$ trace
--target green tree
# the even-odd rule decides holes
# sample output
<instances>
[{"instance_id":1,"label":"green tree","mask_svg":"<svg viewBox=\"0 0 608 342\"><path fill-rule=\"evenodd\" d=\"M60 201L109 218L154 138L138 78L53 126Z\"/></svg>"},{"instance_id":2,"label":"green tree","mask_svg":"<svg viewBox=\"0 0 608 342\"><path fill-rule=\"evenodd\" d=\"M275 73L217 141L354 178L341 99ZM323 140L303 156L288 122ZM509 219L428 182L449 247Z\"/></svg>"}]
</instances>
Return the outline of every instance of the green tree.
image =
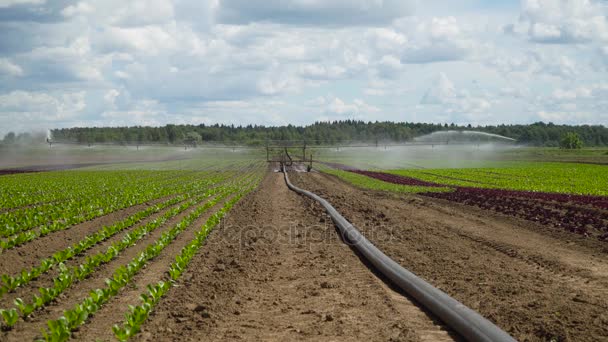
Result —
<instances>
[{"instance_id":1,"label":"green tree","mask_svg":"<svg viewBox=\"0 0 608 342\"><path fill-rule=\"evenodd\" d=\"M189 132L186 134L186 138L184 139L184 143L195 147L202 141L201 135L199 133L192 131L193 132Z\"/></svg>"},{"instance_id":2,"label":"green tree","mask_svg":"<svg viewBox=\"0 0 608 342\"><path fill-rule=\"evenodd\" d=\"M583 143L578 134L573 132L567 132L562 138L560 142L560 148L565 149L578 149L582 148L583 144Z\"/></svg>"},{"instance_id":3,"label":"green tree","mask_svg":"<svg viewBox=\"0 0 608 342\"><path fill-rule=\"evenodd\" d=\"M3 140L4 143L7 144L11 144L15 143L16 139L16 136L14 132L8 132L10 133L6 134Z\"/></svg>"}]
</instances>

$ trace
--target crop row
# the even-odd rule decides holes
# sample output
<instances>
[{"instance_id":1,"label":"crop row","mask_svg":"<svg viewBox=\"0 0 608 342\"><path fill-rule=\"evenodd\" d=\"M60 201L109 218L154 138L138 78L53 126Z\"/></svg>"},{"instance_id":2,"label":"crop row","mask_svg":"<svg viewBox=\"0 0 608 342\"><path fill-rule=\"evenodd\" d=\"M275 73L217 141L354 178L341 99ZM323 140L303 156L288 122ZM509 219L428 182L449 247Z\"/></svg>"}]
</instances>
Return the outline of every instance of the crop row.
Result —
<instances>
[{"instance_id":1,"label":"crop row","mask_svg":"<svg viewBox=\"0 0 608 342\"><path fill-rule=\"evenodd\" d=\"M159 212L163 209L181 202L187 199L197 196L201 192L206 191L202 197L208 196L216 191L218 185L216 182L212 189L199 190L177 196L159 204L152 206L132 215L125 219L108 226L105 226L93 234L86 236L78 242L67 248L56 252L51 256L41 260L40 265L27 269L23 269L19 274L12 276L7 274L1 275L2 284L0 287L0 298L4 293L15 290L18 287L22 286L37 278L55 266L64 262L82 253L103 241L130 227L155 213ZM154 223L160 225L160 223L157 219Z\"/></svg>"},{"instance_id":2,"label":"crop row","mask_svg":"<svg viewBox=\"0 0 608 342\"><path fill-rule=\"evenodd\" d=\"M3 283L0 288L0 295L13 290L28 283L32 280L36 279L41 275L45 273L53 267L68 260L81 253L91 248L101 242L115 235L157 212L167 207L178 203L187 198L184 194L173 198L160 204L149 207L123 220L107 226L92 234L87 236L77 243L65 249L56 252L50 257L41 260L39 266L35 266L29 269L24 269L18 274L14 276L6 274L2 275L1 278Z\"/></svg>"},{"instance_id":3,"label":"crop row","mask_svg":"<svg viewBox=\"0 0 608 342\"><path fill-rule=\"evenodd\" d=\"M195 238L186 246L181 250L180 254L175 257L175 261L170 266L168 270L171 279L168 281L161 280L155 284L147 284L147 292L141 294L140 297L142 304L137 306L130 306L129 310L125 315L125 320L122 326L118 325L113 325L113 331L117 339L121 341L126 341L140 331L142 325L147 319L150 313L159 302L162 297L167 294L171 286L171 283L177 281L188 266L191 261L203 244L208 235L214 227L218 225L221 220L232 207L237 202L253 188L250 188L240 193L227 202L225 206L208 219L197 233Z\"/></svg>"},{"instance_id":4,"label":"crop row","mask_svg":"<svg viewBox=\"0 0 608 342\"><path fill-rule=\"evenodd\" d=\"M89 296L69 310L64 311L64 315L58 319L47 321L48 330L43 333L46 341L64 341L69 339L72 331L86 322L90 316L94 314L101 306L117 295L120 290L130 283L133 278L144 266L147 262L156 257L182 232L187 228L205 212L209 207L217 203L221 200L217 198L210 201L204 206L196 209L176 225L166 232L155 242L148 245L139 255L134 258L127 264L116 269L112 277L106 280L106 287L91 291ZM240 191L234 188L232 190L238 193Z\"/></svg>"},{"instance_id":5,"label":"crop row","mask_svg":"<svg viewBox=\"0 0 608 342\"><path fill-rule=\"evenodd\" d=\"M492 188L531 192L556 193L568 195L589 195L595 197L608 196L608 184L606 180L606 167L599 165L564 163L536 163L519 167L497 168L434 169L424 170L399 170L387 171L390 173L418 179L429 182L460 187L471 187Z\"/></svg>"},{"instance_id":6,"label":"crop row","mask_svg":"<svg viewBox=\"0 0 608 342\"><path fill-rule=\"evenodd\" d=\"M9 209L58 201L69 199L68 194L77 194L81 196L85 196L92 191L100 193L125 184L144 183L151 181L159 181L168 180L185 175L180 171L172 171L152 172L154 171L112 173L108 172L83 171L66 171L62 172L46 172L0 178L0 209Z\"/></svg>"},{"instance_id":7,"label":"crop row","mask_svg":"<svg viewBox=\"0 0 608 342\"><path fill-rule=\"evenodd\" d=\"M108 184L83 187L84 190L69 192L69 190L64 191L66 198L59 204L54 202L15 210L0 214L0 237L7 237L43 225L51 225L56 224L60 225L73 224L131 205L139 201L152 199L155 193L166 195L178 190L197 180L196 176L188 176L192 179L171 180L161 179L125 183L119 182L112 174L98 175L104 177L105 181L113 185ZM66 212L75 214L72 216L64 216ZM66 177L70 176L69 172L66 172Z\"/></svg>"},{"instance_id":8,"label":"crop row","mask_svg":"<svg viewBox=\"0 0 608 342\"><path fill-rule=\"evenodd\" d=\"M459 191L472 193L475 192L481 192L487 195L493 194L498 197L506 196L513 197L520 197L526 199L536 199L544 201L550 201L564 203L575 203L581 205L589 205L604 209L608 209L608 197L581 195L577 195L558 193L552 193L525 191L498 189L490 189L470 187L456 187ZM444 184L434 183L410 177L402 176L394 174L380 172L359 170L350 170L350 172L363 175L390 183L397 184L414 186L435 187L448 187Z\"/></svg>"},{"instance_id":9,"label":"crop row","mask_svg":"<svg viewBox=\"0 0 608 342\"><path fill-rule=\"evenodd\" d=\"M69 268L59 263L59 274L53 280L53 286L49 288L43 287L38 289L40 296L35 295L29 304L18 298L15 303L22 317L28 317L33 311L43 307L55 299L77 281L81 281L89 276L98 268L102 265L108 263L113 260L124 250L134 245L144 237L152 232L172 218L203 200L213 196L217 196L216 201L221 199L236 188L232 187L211 190L207 193L189 201L171 210L158 219L153 221L126 234L123 239L114 243L105 251L92 256L88 256L82 264ZM212 202L209 202L202 207L208 208Z\"/></svg>"},{"instance_id":10,"label":"crop row","mask_svg":"<svg viewBox=\"0 0 608 342\"><path fill-rule=\"evenodd\" d=\"M78 198L73 199L74 206L55 206L50 211L40 213L31 211L26 214L14 215L15 225L9 229L19 231L0 241L0 249L10 249L51 233L69 228L74 225L109 213L114 211L155 199L173 195L177 193L186 193L210 184L221 181L226 178L228 174L219 174L190 182L174 188L163 188L148 184L143 184L138 187L125 190L122 196L113 195L97 198L89 202L82 203ZM42 225L37 229L28 229L37 223L50 222Z\"/></svg>"}]
</instances>

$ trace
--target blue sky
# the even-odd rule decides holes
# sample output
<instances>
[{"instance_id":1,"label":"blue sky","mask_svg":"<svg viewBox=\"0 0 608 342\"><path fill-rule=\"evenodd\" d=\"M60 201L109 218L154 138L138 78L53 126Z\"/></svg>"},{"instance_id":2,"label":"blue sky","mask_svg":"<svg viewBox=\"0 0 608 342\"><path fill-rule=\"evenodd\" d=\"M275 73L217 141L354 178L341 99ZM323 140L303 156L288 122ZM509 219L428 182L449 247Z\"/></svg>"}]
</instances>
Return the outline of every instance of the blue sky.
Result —
<instances>
[{"instance_id":1,"label":"blue sky","mask_svg":"<svg viewBox=\"0 0 608 342\"><path fill-rule=\"evenodd\" d=\"M351 119L434 122L468 124L529 123L539 121L573 124L606 124L608 120L608 6L604 0L527 0L517 1L463 0L459 1L371 0L134 0L130 1L0 0L0 117L0 133L77 126L160 125L168 123L287 124L306 124L321 120Z\"/></svg>"}]
</instances>

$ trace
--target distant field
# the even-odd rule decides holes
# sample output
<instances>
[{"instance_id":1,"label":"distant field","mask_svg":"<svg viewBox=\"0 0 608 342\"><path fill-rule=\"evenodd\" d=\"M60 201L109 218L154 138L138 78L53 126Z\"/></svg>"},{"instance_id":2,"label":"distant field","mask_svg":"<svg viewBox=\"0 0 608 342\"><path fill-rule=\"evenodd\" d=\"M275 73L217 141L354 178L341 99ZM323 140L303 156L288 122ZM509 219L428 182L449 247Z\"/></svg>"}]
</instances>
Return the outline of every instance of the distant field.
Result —
<instances>
[{"instance_id":1,"label":"distant field","mask_svg":"<svg viewBox=\"0 0 608 342\"><path fill-rule=\"evenodd\" d=\"M604 147L600 148L585 148L578 150L565 150L557 148L534 148L530 147L521 149L504 151L503 156L505 158L516 160L535 161L571 162L608 164L608 148Z\"/></svg>"},{"instance_id":2,"label":"distant field","mask_svg":"<svg viewBox=\"0 0 608 342\"><path fill-rule=\"evenodd\" d=\"M576 163L519 162L509 167L464 168L379 170L364 170L341 164L329 164L321 168L323 172L337 176L343 180L361 188L402 193L416 193L424 196L458 203L500 213L583 235L588 237L593 236L603 241L608 241L608 167L603 165Z\"/></svg>"},{"instance_id":3,"label":"distant field","mask_svg":"<svg viewBox=\"0 0 608 342\"><path fill-rule=\"evenodd\" d=\"M315 159L326 162L340 163L361 169L372 170L466 168L497 168L525 166L530 162L556 162L608 164L608 148L592 148L570 151L553 148L516 147L502 146L498 147L486 145L488 146L425 146L360 148L320 149L315 152Z\"/></svg>"},{"instance_id":4,"label":"distant field","mask_svg":"<svg viewBox=\"0 0 608 342\"><path fill-rule=\"evenodd\" d=\"M50 149L47 145L32 146L0 149L0 170L17 168L28 170L50 170L78 168L82 170L139 170L143 169L152 170L198 170L207 163L215 165L219 163L226 164L241 160L262 159L262 150L239 150L210 148L206 149L199 148L186 150L182 147L142 147L138 148L131 146L54 146Z\"/></svg>"},{"instance_id":5,"label":"distant field","mask_svg":"<svg viewBox=\"0 0 608 342\"><path fill-rule=\"evenodd\" d=\"M516 167L492 168L429 169L425 170L389 170L388 173L414 178L443 185L516 190L526 191L608 196L608 167L601 165L582 164L572 163L550 163L522 162Z\"/></svg>"}]
</instances>

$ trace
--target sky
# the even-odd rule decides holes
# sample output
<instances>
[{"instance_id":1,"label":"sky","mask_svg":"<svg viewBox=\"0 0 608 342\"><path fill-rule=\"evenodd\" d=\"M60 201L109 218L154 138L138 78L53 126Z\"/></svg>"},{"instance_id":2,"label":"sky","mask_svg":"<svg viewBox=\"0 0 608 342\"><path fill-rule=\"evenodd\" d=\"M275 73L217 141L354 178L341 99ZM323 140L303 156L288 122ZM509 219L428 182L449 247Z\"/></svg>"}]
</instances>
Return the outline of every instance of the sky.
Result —
<instances>
[{"instance_id":1,"label":"sky","mask_svg":"<svg viewBox=\"0 0 608 342\"><path fill-rule=\"evenodd\" d=\"M82 126L163 125L169 123L259 125L309 124L318 121L346 119L470 124L474 125L530 123L539 121L569 124L608 124L608 1L598 0L419 0L82 0L0 0L0 133Z\"/></svg>"}]
</instances>

